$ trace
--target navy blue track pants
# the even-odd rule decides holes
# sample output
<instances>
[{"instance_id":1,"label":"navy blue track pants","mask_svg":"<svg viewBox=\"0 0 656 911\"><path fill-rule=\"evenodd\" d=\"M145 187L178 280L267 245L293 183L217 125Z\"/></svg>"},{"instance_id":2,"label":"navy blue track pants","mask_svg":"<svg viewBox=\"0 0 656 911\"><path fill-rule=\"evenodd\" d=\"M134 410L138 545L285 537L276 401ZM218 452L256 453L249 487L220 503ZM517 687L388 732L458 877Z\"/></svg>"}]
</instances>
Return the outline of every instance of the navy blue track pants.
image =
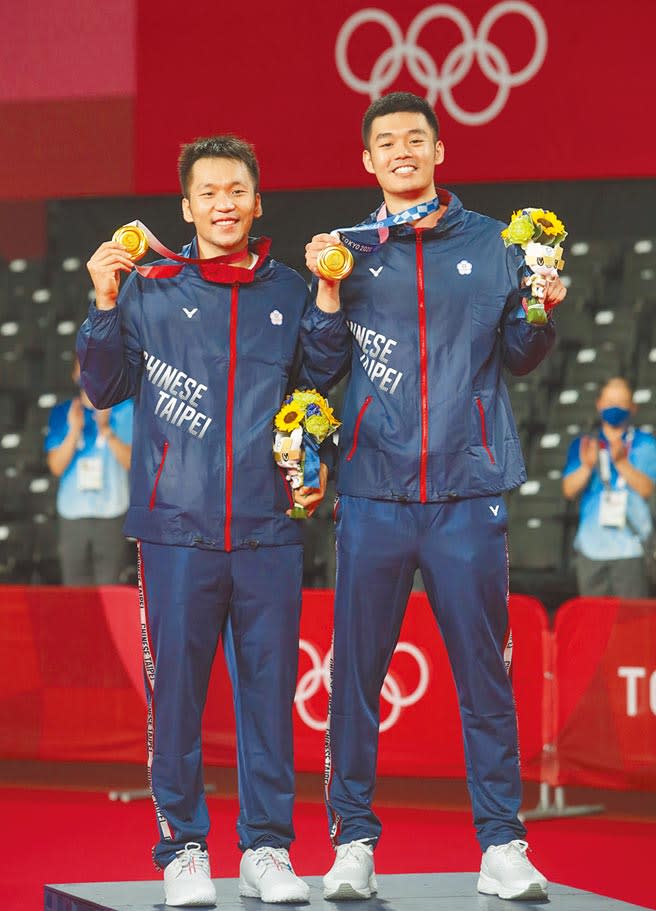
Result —
<instances>
[{"instance_id":1,"label":"navy blue track pants","mask_svg":"<svg viewBox=\"0 0 656 911\"><path fill-rule=\"evenodd\" d=\"M294 788L292 711L297 677L302 574L302 547L295 545L224 552L140 542L139 549L139 572L145 678L148 707L148 768L161 839L152 851L157 866L165 867L189 840L205 845L210 822L203 787L201 723L215 650L221 632L233 688L236 722L240 812L237 827L242 850L263 846L288 847L294 838L292 819Z\"/></svg>"},{"instance_id":2,"label":"navy blue track pants","mask_svg":"<svg viewBox=\"0 0 656 911\"><path fill-rule=\"evenodd\" d=\"M380 692L397 642L415 572L419 568L450 659L460 705L467 777L477 835L482 850L526 835L517 815L522 801L515 706L506 661L509 655L507 517L502 497L468 499L444 504L401 503L342 496L337 507L337 573L335 599L334 664L326 756L326 797L331 837L338 843L381 836L381 823L372 810L377 760Z\"/></svg>"}]
</instances>

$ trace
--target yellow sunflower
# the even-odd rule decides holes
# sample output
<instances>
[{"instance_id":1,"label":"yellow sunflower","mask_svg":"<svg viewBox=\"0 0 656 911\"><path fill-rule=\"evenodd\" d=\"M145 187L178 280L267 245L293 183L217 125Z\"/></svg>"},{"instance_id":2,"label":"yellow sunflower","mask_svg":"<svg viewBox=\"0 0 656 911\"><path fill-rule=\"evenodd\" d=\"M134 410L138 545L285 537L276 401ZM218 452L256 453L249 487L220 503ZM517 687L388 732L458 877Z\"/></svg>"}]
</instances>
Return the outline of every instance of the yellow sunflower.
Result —
<instances>
[{"instance_id":1,"label":"yellow sunflower","mask_svg":"<svg viewBox=\"0 0 656 911\"><path fill-rule=\"evenodd\" d=\"M336 427L340 426L340 421L338 421L334 415L333 408L329 406L325 398L319 406L323 415L329 422L331 426Z\"/></svg>"},{"instance_id":2,"label":"yellow sunflower","mask_svg":"<svg viewBox=\"0 0 656 911\"><path fill-rule=\"evenodd\" d=\"M292 402L291 404L283 405L275 418L275 425L278 430L290 432L300 425L304 415L304 411Z\"/></svg>"},{"instance_id":3,"label":"yellow sunflower","mask_svg":"<svg viewBox=\"0 0 656 911\"><path fill-rule=\"evenodd\" d=\"M539 226L544 234L551 237L556 237L565 234L565 228L563 224L552 211L545 211L542 209L534 209L531 213L531 218L534 223Z\"/></svg>"}]
</instances>

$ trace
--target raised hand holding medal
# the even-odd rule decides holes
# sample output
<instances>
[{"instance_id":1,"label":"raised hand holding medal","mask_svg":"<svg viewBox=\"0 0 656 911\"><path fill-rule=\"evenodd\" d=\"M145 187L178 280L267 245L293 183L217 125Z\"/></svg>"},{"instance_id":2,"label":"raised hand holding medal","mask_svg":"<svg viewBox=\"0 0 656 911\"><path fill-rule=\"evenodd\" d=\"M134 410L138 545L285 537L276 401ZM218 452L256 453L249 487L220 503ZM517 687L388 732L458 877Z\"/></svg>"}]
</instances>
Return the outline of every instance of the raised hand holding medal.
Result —
<instances>
[{"instance_id":1,"label":"raised hand holding medal","mask_svg":"<svg viewBox=\"0 0 656 911\"><path fill-rule=\"evenodd\" d=\"M211 281L226 281L239 280L245 282L254 280L252 270L240 268L238 263L244 259L244 249L213 257L194 258L181 255L164 246L145 224L136 220L120 227L115 231L111 241L101 244L86 264L96 292L96 305L98 309L112 309L116 304L120 282L120 272L137 271L144 279L173 278L189 265L199 266L203 277ZM168 262L136 266L136 264L150 249L161 255ZM258 255L262 260L269 249L263 245Z\"/></svg>"},{"instance_id":2,"label":"raised hand holding medal","mask_svg":"<svg viewBox=\"0 0 656 911\"><path fill-rule=\"evenodd\" d=\"M418 204L393 215L388 215L385 203L379 210L375 221L360 225L335 229L329 234L316 234L310 243L306 245L306 264L309 270L321 278L331 281L341 281L349 276L355 264L352 251L364 255L368 255L381 247L387 241L390 227L396 226L417 221L438 210L441 205L437 196L427 202ZM378 235L378 242L370 243L352 238L348 235L365 233Z\"/></svg>"},{"instance_id":3,"label":"raised hand holding medal","mask_svg":"<svg viewBox=\"0 0 656 911\"><path fill-rule=\"evenodd\" d=\"M341 243L334 243L327 246L320 252L317 258L317 271L322 278L329 280L341 280L349 276L354 266L354 261L352 253Z\"/></svg>"},{"instance_id":4,"label":"raised hand holding medal","mask_svg":"<svg viewBox=\"0 0 656 911\"><path fill-rule=\"evenodd\" d=\"M143 228L136 224L130 224L119 227L114 233L112 242L121 244L132 261L138 261L145 255L149 247L147 236Z\"/></svg>"}]
</instances>

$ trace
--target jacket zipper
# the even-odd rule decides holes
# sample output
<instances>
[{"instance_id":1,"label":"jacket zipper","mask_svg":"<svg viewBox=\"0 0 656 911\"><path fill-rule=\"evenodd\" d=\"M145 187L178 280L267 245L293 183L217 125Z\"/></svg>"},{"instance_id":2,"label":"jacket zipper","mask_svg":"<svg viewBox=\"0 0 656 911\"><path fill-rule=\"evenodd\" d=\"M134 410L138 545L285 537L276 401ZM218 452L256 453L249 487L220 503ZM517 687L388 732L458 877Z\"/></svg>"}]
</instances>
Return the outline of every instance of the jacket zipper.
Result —
<instances>
[{"instance_id":1,"label":"jacket zipper","mask_svg":"<svg viewBox=\"0 0 656 911\"><path fill-rule=\"evenodd\" d=\"M225 550L229 552L232 548L231 529L233 487L233 426L234 398L238 309L238 296L239 290L238 283L233 283L231 293L229 359L226 408L225 457L225 508L224 541Z\"/></svg>"},{"instance_id":2,"label":"jacket zipper","mask_svg":"<svg viewBox=\"0 0 656 911\"><path fill-rule=\"evenodd\" d=\"M488 445L486 431L485 414L481 400L477 397L475 401L480 416L481 432L481 441L491 463L496 464L492 453Z\"/></svg>"},{"instance_id":3,"label":"jacket zipper","mask_svg":"<svg viewBox=\"0 0 656 911\"><path fill-rule=\"evenodd\" d=\"M149 503L150 512L154 510L155 505L157 488L159 483L160 477L162 473L166 459L169 445L167 440L163 445L163 450L162 455L156 476L154 482Z\"/></svg>"},{"instance_id":4,"label":"jacket zipper","mask_svg":"<svg viewBox=\"0 0 656 911\"><path fill-rule=\"evenodd\" d=\"M420 502L425 503L427 499L427 463L428 441L428 381L425 296L422 228L416 228L416 260L418 304L419 349L420 359L420 410L421 432L420 467Z\"/></svg>"},{"instance_id":5,"label":"jacket zipper","mask_svg":"<svg viewBox=\"0 0 656 911\"><path fill-rule=\"evenodd\" d=\"M364 401L360 409L355 423L353 440L352 445L346 457L346 461L351 461L355 453L357 448L360 426L365 412L372 400L372 396L368 395Z\"/></svg>"}]
</instances>

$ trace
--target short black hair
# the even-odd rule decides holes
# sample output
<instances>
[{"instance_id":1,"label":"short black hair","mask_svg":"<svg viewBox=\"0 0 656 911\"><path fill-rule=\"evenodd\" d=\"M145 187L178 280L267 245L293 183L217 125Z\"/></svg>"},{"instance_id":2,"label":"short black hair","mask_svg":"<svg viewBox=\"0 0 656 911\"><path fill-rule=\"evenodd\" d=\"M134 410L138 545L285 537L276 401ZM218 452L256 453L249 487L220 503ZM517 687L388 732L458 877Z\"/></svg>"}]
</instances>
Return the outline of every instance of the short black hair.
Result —
<instances>
[{"instance_id":1,"label":"short black hair","mask_svg":"<svg viewBox=\"0 0 656 911\"><path fill-rule=\"evenodd\" d=\"M241 161L245 164L254 182L255 192L259 192L260 172L254 148L251 144L240 138L230 134L198 138L191 143L182 145L178 161L178 171L181 188L184 197L188 197L190 173L195 162L202 158L224 158Z\"/></svg>"},{"instance_id":2,"label":"short black hair","mask_svg":"<svg viewBox=\"0 0 656 911\"><path fill-rule=\"evenodd\" d=\"M434 134L436 143L439 138L439 122L433 109L426 99L409 92L394 92L382 96L374 101L365 112L362 123L362 138L365 148L369 150L372 124L375 118L389 114L401 112L416 112L424 115Z\"/></svg>"}]
</instances>

